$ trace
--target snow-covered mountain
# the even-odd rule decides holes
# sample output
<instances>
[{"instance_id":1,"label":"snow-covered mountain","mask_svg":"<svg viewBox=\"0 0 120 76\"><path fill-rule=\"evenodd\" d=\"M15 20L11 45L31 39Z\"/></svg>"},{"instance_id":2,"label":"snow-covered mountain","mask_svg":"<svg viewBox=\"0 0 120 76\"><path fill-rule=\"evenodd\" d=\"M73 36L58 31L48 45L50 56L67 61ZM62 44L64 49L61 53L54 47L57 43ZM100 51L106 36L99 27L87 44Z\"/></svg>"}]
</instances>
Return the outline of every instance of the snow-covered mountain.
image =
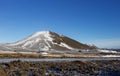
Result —
<instances>
[{"instance_id":1,"label":"snow-covered mountain","mask_svg":"<svg viewBox=\"0 0 120 76\"><path fill-rule=\"evenodd\" d=\"M62 51L66 50L70 50L83 49L95 49L95 47L89 46L85 44L83 44L72 39L68 37L61 35L58 34L50 31L40 31L42 32L38 32L24 39L14 43L0 44L0 50L5 50L9 51L7 50L18 51L43 51L58 50L62 50Z\"/></svg>"}]
</instances>

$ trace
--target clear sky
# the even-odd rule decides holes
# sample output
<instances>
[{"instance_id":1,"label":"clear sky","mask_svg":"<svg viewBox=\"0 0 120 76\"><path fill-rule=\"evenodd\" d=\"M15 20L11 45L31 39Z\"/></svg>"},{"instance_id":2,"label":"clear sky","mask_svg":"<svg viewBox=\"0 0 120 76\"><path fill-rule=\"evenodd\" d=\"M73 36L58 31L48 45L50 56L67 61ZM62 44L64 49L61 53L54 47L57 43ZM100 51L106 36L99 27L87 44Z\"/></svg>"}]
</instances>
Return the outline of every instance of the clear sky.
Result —
<instances>
[{"instance_id":1,"label":"clear sky","mask_svg":"<svg viewBox=\"0 0 120 76\"><path fill-rule=\"evenodd\" d=\"M63 34L76 40L83 43L91 43L96 45L99 47L116 48L120 48L120 0L0 0L0 41L1 43L6 42L14 42L22 39L38 31L49 30L53 31L60 34Z\"/></svg>"}]
</instances>

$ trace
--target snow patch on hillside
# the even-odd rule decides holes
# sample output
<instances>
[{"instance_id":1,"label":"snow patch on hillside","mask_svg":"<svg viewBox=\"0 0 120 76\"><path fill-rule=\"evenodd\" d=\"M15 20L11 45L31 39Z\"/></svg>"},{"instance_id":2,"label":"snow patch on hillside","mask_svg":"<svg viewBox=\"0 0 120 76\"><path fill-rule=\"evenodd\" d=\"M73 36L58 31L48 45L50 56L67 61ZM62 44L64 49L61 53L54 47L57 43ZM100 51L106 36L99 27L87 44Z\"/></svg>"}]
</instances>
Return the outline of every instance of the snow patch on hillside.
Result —
<instances>
[{"instance_id":1,"label":"snow patch on hillside","mask_svg":"<svg viewBox=\"0 0 120 76\"><path fill-rule=\"evenodd\" d=\"M60 46L65 47L72 50L73 49L75 49L66 44L62 42L61 42Z\"/></svg>"}]
</instances>

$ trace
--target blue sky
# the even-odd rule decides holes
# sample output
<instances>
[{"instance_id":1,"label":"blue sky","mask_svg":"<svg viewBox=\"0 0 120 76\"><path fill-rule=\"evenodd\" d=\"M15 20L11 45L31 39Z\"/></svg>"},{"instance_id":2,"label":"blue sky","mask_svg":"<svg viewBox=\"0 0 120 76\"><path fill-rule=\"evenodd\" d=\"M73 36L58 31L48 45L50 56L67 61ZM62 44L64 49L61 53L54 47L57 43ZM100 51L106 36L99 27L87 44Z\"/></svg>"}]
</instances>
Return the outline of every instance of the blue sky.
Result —
<instances>
[{"instance_id":1,"label":"blue sky","mask_svg":"<svg viewBox=\"0 0 120 76\"><path fill-rule=\"evenodd\" d=\"M63 34L76 40L83 43L91 43L96 45L99 47L116 48L120 48L120 0L0 0L0 41L1 43L6 42L14 42L22 39L38 31L49 30L53 31L60 34Z\"/></svg>"}]
</instances>

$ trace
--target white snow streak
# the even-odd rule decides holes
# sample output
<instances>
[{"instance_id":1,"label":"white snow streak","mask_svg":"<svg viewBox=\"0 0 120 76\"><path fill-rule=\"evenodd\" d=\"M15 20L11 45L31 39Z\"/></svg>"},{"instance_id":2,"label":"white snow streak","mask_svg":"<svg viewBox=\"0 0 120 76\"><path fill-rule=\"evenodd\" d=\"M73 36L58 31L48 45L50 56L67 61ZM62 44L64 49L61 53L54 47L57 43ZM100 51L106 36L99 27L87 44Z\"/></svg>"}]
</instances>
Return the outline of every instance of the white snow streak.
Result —
<instances>
[{"instance_id":1,"label":"white snow streak","mask_svg":"<svg viewBox=\"0 0 120 76\"><path fill-rule=\"evenodd\" d=\"M69 49L75 49L73 48L68 45L64 43L61 43L60 46L65 47Z\"/></svg>"},{"instance_id":2,"label":"white snow streak","mask_svg":"<svg viewBox=\"0 0 120 76\"><path fill-rule=\"evenodd\" d=\"M117 53L117 51L105 50L98 50L99 52L110 53Z\"/></svg>"}]
</instances>

